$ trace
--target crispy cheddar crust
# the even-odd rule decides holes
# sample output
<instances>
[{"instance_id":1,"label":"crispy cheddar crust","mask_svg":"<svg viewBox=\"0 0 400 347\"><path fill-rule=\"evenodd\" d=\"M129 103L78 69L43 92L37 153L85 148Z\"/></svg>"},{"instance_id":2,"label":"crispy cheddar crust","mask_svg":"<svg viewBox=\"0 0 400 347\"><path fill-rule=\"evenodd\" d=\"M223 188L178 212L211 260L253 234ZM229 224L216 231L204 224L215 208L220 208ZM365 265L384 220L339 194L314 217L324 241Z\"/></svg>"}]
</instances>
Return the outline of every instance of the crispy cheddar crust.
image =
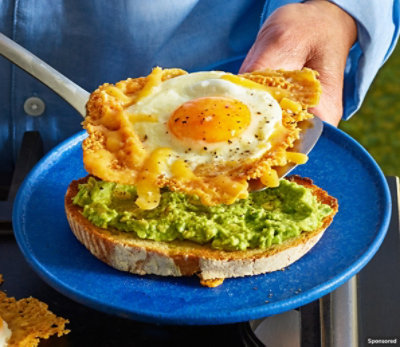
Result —
<instances>
[{"instance_id":1,"label":"crispy cheddar crust","mask_svg":"<svg viewBox=\"0 0 400 347\"><path fill-rule=\"evenodd\" d=\"M322 227L311 232L304 232L298 237L286 241L282 244L271 246L268 250L224 251L213 249L207 245L201 245L188 241L159 242L150 240L143 240L130 233L104 229L94 226L82 214L82 209L72 203L72 198L78 193L78 185L87 181L87 177L71 182L65 197L65 206L67 218L73 232L77 238L94 256L118 270L126 271L140 275L153 274L164 276L189 276L196 274L200 277L203 285L214 286L222 283L221 279L232 277L239 277L275 271L284 268L297 260L305 254L316 244L332 221L338 209L338 204L336 199L330 196L322 189L314 185L310 179L292 176L290 180L311 189L319 201L330 206L333 210L331 214L324 219Z\"/></svg>"},{"instance_id":2,"label":"crispy cheddar crust","mask_svg":"<svg viewBox=\"0 0 400 347\"><path fill-rule=\"evenodd\" d=\"M56 316L55 314L48 310L48 305L32 297L17 300L13 297L7 297L6 292L0 291L0 316L7 324L12 333L11 337L8 341L8 346L33 347L39 345L41 339L47 339L53 335L61 336L70 332L65 326L69 321L61 317Z\"/></svg>"},{"instance_id":3,"label":"crispy cheddar crust","mask_svg":"<svg viewBox=\"0 0 400 347\"><path fill-rule=\"evenodd\" d=\"M299 138L300 128L298 123L312 117L308 109L318 104L321 90L317 72L310 69L305 68L298 71L266 70L247 73L240 76L264 86L282 107L282 124L285 131L276 143L258 159L244 158L235 162L228 161L222 162L212 162L199 165L193 171L195 179L188 179L180 177L167 177L161 174L155 184L159 187L167 186L169 189L199 196L204 205L230 204L239 198L243 198L247 193L247 180L264 177L269 175L272 169L286 165L287 159L286 152L293 147L294 142ZM126 184L137 185L141 171L146 159L149 155L131 125L126 110L136 102L136 97L144 89L150 76L121 81L114 85L106 83L92 93L87 104L87 116L82 126L88 131L88 136L83 143L83 159L86 170L91 174L104 180ZM179 69L164 69L161 73L161 82L188 73ZM225 187L221 187L221 176L225 179ZM226 186L232 187L236 189L226 190ZM298 107L290 107L292 102Z\"/></svg>"}]
</instances>

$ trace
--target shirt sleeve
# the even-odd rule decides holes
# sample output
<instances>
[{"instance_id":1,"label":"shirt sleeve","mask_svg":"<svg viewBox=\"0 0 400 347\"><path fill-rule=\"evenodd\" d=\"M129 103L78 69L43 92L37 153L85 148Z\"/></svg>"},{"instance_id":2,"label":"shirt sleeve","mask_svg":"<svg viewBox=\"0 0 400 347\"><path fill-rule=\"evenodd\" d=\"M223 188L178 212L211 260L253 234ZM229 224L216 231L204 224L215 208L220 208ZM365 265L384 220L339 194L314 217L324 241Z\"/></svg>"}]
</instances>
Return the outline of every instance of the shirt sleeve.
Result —
<instances>
[{"instance_id":1,"label":"shirt sleeve","mask_svg":"<svg viewBox=\"0 0 400 347\"><path fill-rule=\"evenodd\" d=\"M357 41L350 50L344 74L343 107L343 119L349 119L360 107L370 86L378 71L388 58L394 49L399 35L400 19L400 4L399 0L368 0L368 5L366 2L357 0L330 0L348 13L356 20L358 33ZM303 2L299 0L272 0L266 2L262 16L261 23L277 8L290 3Z\"/></svg>"}]
</instances>

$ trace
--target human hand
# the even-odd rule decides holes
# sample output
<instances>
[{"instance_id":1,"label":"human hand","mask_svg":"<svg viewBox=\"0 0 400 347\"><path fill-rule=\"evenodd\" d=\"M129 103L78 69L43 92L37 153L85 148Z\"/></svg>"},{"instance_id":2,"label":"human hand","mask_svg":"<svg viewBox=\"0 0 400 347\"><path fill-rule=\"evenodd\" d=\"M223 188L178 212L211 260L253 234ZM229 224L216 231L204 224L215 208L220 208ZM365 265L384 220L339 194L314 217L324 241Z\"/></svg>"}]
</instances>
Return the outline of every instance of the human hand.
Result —
<instances>
[{"instance_id":1,"label":"human hand","mask_svg":"<svg viewBox=\"0 0 400 347\"><path fill-rule=\"evenodd\" d=\"M357 37L356 23L352 17L336 5L326 0L312 0L304 3L285 5L274 11L261 28L255 41L240 69L240 73L248 72L269 68L274 69L297 70L308 67L318 71L322 89L322 93L319 105L310 111L323 120L337 127L342 115L343 109L342 100L344 71L347 57L350 49Z\"/></svg>"}]
</instances>

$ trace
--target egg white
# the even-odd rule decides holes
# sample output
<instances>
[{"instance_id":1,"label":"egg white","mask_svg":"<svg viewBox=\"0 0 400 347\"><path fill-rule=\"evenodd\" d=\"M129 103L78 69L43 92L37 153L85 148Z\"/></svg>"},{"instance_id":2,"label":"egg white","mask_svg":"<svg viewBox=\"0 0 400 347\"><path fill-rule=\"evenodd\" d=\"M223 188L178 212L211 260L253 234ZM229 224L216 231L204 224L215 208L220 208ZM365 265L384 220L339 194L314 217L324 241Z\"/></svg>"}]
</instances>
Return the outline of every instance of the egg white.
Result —
<instances>
[{"instance_id":1,"label":"egg white","mask_svg":"<svg viewBox=\"0 0 400 347\"><path fill-rule=\"evenodd\" d=\"M153 88L150 94L128 108L128 113L153 115L157 118L158 122L137 122L133 124L135 133L140 137L146 150L151 152L157 148L164 147L172 149L175 154L170 158L171 162L178 158L186 161L189 167L193 170L199 165L212 162L218 163L229 161L237 161L244 158L256 159L261 157L270 147L268 140L277 125L282 123L282 111L277 101L266 91L259 89L251 89L220 78L225 72L212 71L208 72L200 72L183 75L170 79ZM226 97L236 99L247 106L251 115L250 125L238 136L226 141L211 143L204 141L196 141L188 139L180 139L170 132L168 125L169 119L176 109L186 102L197 98L208 97Z\"/></svg>"}]
</instances>

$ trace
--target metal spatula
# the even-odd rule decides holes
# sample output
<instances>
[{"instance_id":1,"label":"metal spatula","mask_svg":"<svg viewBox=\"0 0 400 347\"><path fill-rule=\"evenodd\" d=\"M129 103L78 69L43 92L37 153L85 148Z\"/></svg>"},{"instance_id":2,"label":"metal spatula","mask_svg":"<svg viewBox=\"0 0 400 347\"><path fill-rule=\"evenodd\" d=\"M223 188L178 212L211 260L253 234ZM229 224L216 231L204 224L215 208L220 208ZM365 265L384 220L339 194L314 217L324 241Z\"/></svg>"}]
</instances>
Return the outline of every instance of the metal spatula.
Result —
<instances>
[{"instance_id":1,"label":"metal spatula","mask_svg":"<svg viewBox=\"0 0 400 347\"><path fill-rule=\"evenodd\" d=\"M302 130L300 133L300 138L296 141L294 146L291 151L307 154L311 151L317 142L320 137L322 133L323 127L323 122L317 117L298 123ZM298 164L291 163L285 166L277 168L278 176L282 178L289 174ZM256 191L261 190L267 188L257 179L249 181L249 191Z\"/></svg>"},{"instance_id":2,"label":"metal spatula","mask_svg":"<svg viewBox=\"0 0 400 347\"><path fill-rule=\"evenodd\" d=\"M302 129L300 133L300 138L296 141L292 150L291 151L300 153L309 154L317 142L322 133L323 127L323 122L317 117L312 118L299 123L299 127ZM283 177L293 170L297 165L292 163L291 163L277 170L279 177Z\"/></svg>"},{"instance_id":3,"label":"metal spatula","mask_svg":"<svg viewBox=\"0 0 400 347\"><path fill-rule=\"evenodd\" d=\"M89 98L89 93L37 57L7 37L0 32L0 54L27 72L53 90L79 112L84 118L86 115L86 111L85 106Z\"/></svg>"}]
</instances>

